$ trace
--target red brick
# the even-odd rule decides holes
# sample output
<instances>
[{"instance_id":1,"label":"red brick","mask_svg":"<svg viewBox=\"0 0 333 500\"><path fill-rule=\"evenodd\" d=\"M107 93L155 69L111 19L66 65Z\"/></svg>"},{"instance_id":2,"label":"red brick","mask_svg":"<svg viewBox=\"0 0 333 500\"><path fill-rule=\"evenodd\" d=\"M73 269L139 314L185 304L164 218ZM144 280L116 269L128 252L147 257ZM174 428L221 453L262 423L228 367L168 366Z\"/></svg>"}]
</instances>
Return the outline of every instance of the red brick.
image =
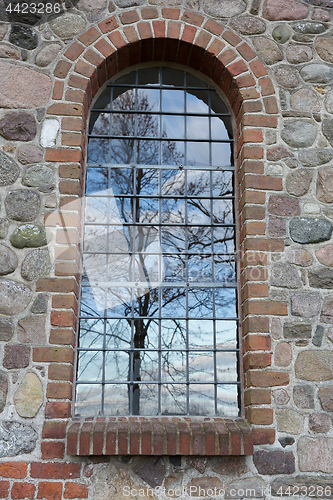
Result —
<instances>
[{"instance_id":1,"label":"red brick","mask_svg":"<svg viewBox=\"0 0 333 500\"><path fill-rule=\"evenodd\" d=\"M74 345L74 334L72 329L62 329L56 330L58 329L54 330L51 330L50 335L49 342L50 344L65 345Z\"/></svg>"},{"instance_id":2,"label":"red brick","mask_svg":"<svg viewBox=\"0 0 333 500\"><path fill-rule=\"evenodd\" d=\"M85 47L77 42L75 40L75 42L71 44L64 54L66 57L72 61L73 61L79 57L85 49Z\"/></svg>"},{"instance_id":3,"label":"red brick","mask_svg":"<svg viewBox=\"0 0 333 500\"><path fill-rule=\"evenodd\" d=\"M80 477L81 463L66 463L60 462L53 463L49 462L45 463L39 462L33 462L31 465L30 475L34 478L49 479L75 479Z\"/></svg>"},{"instance_id":4,"label":"red brick","mask_svg":"<svg viewBox=\"0 0 333 500\"><path fill-rule=\"evenodd\" d=\"M70 417L71 413L71 404L68 402L47 402L46 404L45 417L51 419L67 418Z\"/></svg>"},{"instance_id":5,"label":"red brick","mask_svg":"<svg viewBox=\"0 0 333 500\"><path fill-rule=\"evenodd\" d=\"M129 10L131 11L126 11L120 14L119 17L123 25L124 24L131 24L136 22L139 21L139 16L136 10Z\"/></svg>"},{"instance_id":6,"label":"red brick","mask_svg":"<svg viewBox=\"0 0 333 500\"><path fill-rule=\"evenodd\" d=\"M71 74L68 81L68 85L75 88L80 88L80 89L85 91L88 92L90 83L89 81L90 80L86 78L75 74Z\"/></svg>"},{"instance_id":7,"label":"red brick","mask_svg":"<svg viewBox=\"0 0 333 500\"><path fill-rule=\"evenodd\" d=\"M108 37L114 46L118 49L119 49L126 46L126 42L122 36L118 31L114 31L116 32L111 33Z\"/></svg>"},{"instance_id":8,"label":"red brick","mask_svg":"<svg viewBox=\"0 0 333 500\"><path fill-rule=\"evenodd\" d=\"M265 405L263 404L270 405L271 403L271 390L269 389L265 389L251 388L251 389L245 391L245 404L248 405Z\"/></svg>"},{"instance_id":9,"label":"red brick","mask_svg":"<svg viewBox=\"0 0 333 500\"><path fill-rule=\"evenodd\" d=\"M130 427L130 454L133 455L139 455L140 451L140 426L139 422L131 422Z\"/></svg>"},{"instance_id":10,"label":"red brick","mask_svg":"<svg viewBox=\"0 0 333 500\"><path fill-rule=\"evenodd\" d=\"M36 291L62 292L65 293L75 292L77 288L77 284L74 279L64 278L44 278L37 281L37 285ZM66 240L62 242L63 244Z\"/></svg>"},{"instance_id":11,"label":"red brick","mask_svg":"<svg viewBox=\"0 0 333 500\"><path fill-rule=\"evenodd\" d=\"M270 444L274 444L275 440L275 429L271 429L256 428L252 429L253 440L253 444L255 445Z\"/></svg>"},{"instance_id":12,"label":"red brick","mask_svg":"<svg viewBox=\"0 0 333 500\"><path fill-rule=\"evenodd\" d=\"M67 75L72 65L72 64L67 61L62 60L58 62L54 71L54 76L56 76L58 78L62 79L66 78Z\"/></svg>"},{"instance_id":13,"label":"red brick","mask_svg":"<svg viewBox=\"0 0 333 500\"><path fill-rule=\"evenodd\" d=\"M54 326L66 327L70 327L74 325L76 320L74 315L72 311L53 311L51 314L51 324Z\"/></svg>"},{"instance_id":14,"label":"red brick","mask_svg":"<svg viewBox=\"0 0 333 500\"><path fill-rule=\"evenodd\" d=\"M115 51L114 47L106 40L104 39L102 39L98 41L94 46L104 57L110 57Z\"/></svg>"},{"instance_id":15,"label":"red brick","mask_svg":"<svg viewBox=\"0 0 333 500\"><path fill-rule=\"evenodd\" d=\"M119 26L117 22L115 17L111 17L103 21L98 25L101 30L104 34L112 31L118 27Z\"/></svg>"},{"instance_id":16,"label":"red brick","mask_svg":"<svg viewBox=\"0 0 333 500\"><path fill-rule=\"evenodd\" d=\"M271 347L271 341L270 336L266 335L259 335L249 334L244 340L244 347L246 351L262 351L262 350L266 351L270 351Z\"/></svg>"},{"instance_id":17,"label":"red brick","mask_svg":"<svg viewBox=\"0 0 333 500\"><path fill-rule=\"evenodd\" d=\"M189 11L185 11L181 19L186 23L192 24L199 27L202 23L204 19L204 17L195 13Z\"/></svg>"},{"instance_id":18,"label":"red brick","mask_svg":"<svg viewBox=\"0 0 333 500\"><path fill-rule=\"evenodd\" d=\"M72 395L72 385L68 383L63 383L57 382L59 383L49 383L47 387L47 398L52 399L71 399Z\"/></svg>"},{"instance_id":19,"label":"red brick","mask_svg":"<svg viewBox=\"0 0 333 500\"><path fill-rule=\"evenodd\" d=\"M80 183L76 180L63 180L59 182L59 192L62 194L66 194L75 195L79 196L81 193L81 187Z\"/></svg>"},{"instance_id":20,"label":"red brick","mask_svg":"<svg viewBox=\"0 0 333 500\"><path fill-rule=\"evenodd\" d=\"M263 96L271 95L275 93L274 87L270 78L262 78L259 80L259 84L261 88L261 92Z\"/></svg>"},{"instance_id":21,"label":"red brick","mask_svg":"<svg viewBox=\"0 0 333 500\"><path fill-rule=\"evenodd\" d=\"M82 159L82 155L81 150L77 149L47 149L46 152L45 157L45 161L50 162L78 162Z\"/></svg>"},{"instance_id":22,"label":"red brick","mask_svg":"<svg viewBox=\"0 0 333 500\"><path fill-rule=\"evenodd\" d=\"M179 437L180 445L179 443L180 449L180 454L185 455L189 455L190 453L191 438L191 434L190 430L189 423L183 422L179 422L177 426L180 432L180 439Z\"/></svg>"},{"instance_id":23,"label":"red brick","mask_svg":"<svg viewBox=\"0 0 333 500\"><path fill-rule=\"evenodd\" d=\"M111 421L107 423L106 444L106 449L105 453L109 455L114 455L116 451L116 441L117 423L115 422Z\"/></svg>"},{"instance_id":24,"label":"red brick","mask_svg":"<svg viewBox=\"0 0 333 500\"><path fill-rule=\"evenodd\" d=\"M252 113L257 112L262 110L262 105L260 101L245 101L242 106L242 110L244 114L243 120L246 117L251 118L249 117L248 117L247 113ZM264 115L263 118L266 118Z\"/></svg>"},{"instance_id":25,"label":"red brick","mask_svg":"<svg viewBox=\"0 0 333 500\"><path fill-rule=\"evenodd\" d=\"M180 15L180 9L167 8L163 8L162 10L162 14L163 18L168 19L178 20Z\"/></svg>"},{"instance_id":26,"label":"red brick","mask_svg":"<svg viewBox=\"0 0 333 500\"><path fill-rule=\"evenodd\" d=\"M0 476L10 478L21 479L26 477L27 473L27 464L24 462L2 462L4 463L0 463Z\"/></svg>"},{"instance_id":27,"label":"red brick","mask_svg":"<svg viewBox=\"0 0 333 500\"><path fill-rule=\"evenodd\" d=\"M249 370L246 375L247 381L247 387L253 386L256 387L266 387L283 386L289 384L289 374L285 372L272 372L260 370L261 371L253 370Z\"/></svg>"},{"instance_id":28,"label":"red brick","mask_svg":"<svg viewBox=\"0 0 333 500\"><path fill-rule=\"evenodd\" d=\"M67 454L72 455L76 455L77 453L77 449L78 433L80 426L80 422L76 422L71 424L67 432Z\"/></svg>"},{"instance_id":29,"label":"red brick","mask_svg":"<svg viewBox=\"0 0 333 500\"><path fill-rule=\"evenodd\" d=\"M53 441L51 442L47 441L41 443L42 459L63 458L64 456L65 446L64 442L57 442Z\"/></svg>"},{"instance_id":30,"label":"red brick","mask_svg":"<svg viewBox=\"0 0 333 500\"><path fill-rule=\"evenodd\" d=\"M149 39L152 37L152 33L150 24L145 22L141 22L137 24L137 26L141 40Z\"/></svg>"},{"instance_id":31,"label":"red brick","mask_svg":"<svg viewBox=\"0 0 333 500\"><path fill-rule=\"evenodd\" d=\"M96 67L86 62L79 59L76 64L74 69L76 73L78 73L88 78L91 78L95 72L96 71Z\"/></svg>"},{"instance_id":32,"label":"red brick","mask_svg":"<svg viewBox=\"0 0 333 500\"><path fill-rule=\"evenodd\" d=\"M70 104L59 103L51 105L46 112L50 115L54 115L73 116L82 116L82 105L78 104Z\"/></svg>"},{"instance_id":33,"label":"red brick","mask_svg":"<svg viewBox=\"0 0 333 500\"><path fill-rule=\"evenodd\" d=\"M250 297L254 298L255 297L267 297L269 293L268 286L267 284L257 283L249 283L247 284L246 284L242 291L242 296L245 300Z\"/></svg>"},{"instance_id":34,"label":"red brick","mask_svg":"<svg viewBox=\"0 0 333 500\"><path fill-rule=\"evenodd\" d=\"M243 324L244 334L246 334L250 332L264 333L268 333L269 331L269 318L267 317L249 317L247 318L246 318Z\"/></svg>"},{"instance_id":35,"label":"red brick","mask_svg":"<svg viewBox=\"0 0 333 500\"><path fill-rule=\"evenodd\" d=\"M64 439L66 435L66 431L67 423L66 421L49 421L44 423L43 428L43 433L42 435L43 439Z\"/></svg>"},{"instance_id":36,"label":"red brick","mask_svg":"<svg viewBox=\"0 0 333 500\"><path fill-rule=\"evenodd\" d=\"M96 455L102 455L103 451L104 439L104 431L106 426L106 422L96 422L94 426L93 437L93 454Z\"/></svg>"},{"instance_id":37,"label":"red brick","mask_svg":"<svg viewBox=\"0 0 333 500\"><path fill-rule=\"evenodd\" d=\"M119 422L118 425L118 453L121 454L128 454L128 422L126 421L124 422Z\"/></svg>"},{"instance_id":38,"label":"red brick","mask_svg":"<svg viewBox=\"0 0 333 500\"><path fill-rule=\"evenodd\" d=\"M271 114L276 114L278 113L278 109L277 102L275 97L268 97L263 99L266 112L266 113Z\"/></svg>"},{"instance_id":39,"label":"red brick","mask_svg":"<svg viewBox=\"0 0 333 500\"><path fill-rule=\"evenodd\" d=\"M181 28L180 24L172 21L171 20L168 24L167 29L167 37L175 40L176 41L178 46L178 41L180 37L180 32ZM176 54L172 54L172 58L173 60L176 56ZM166 54L166 57L170 56L168 55L170 54Z\"/></svg>"},{"instance_id":40,"label":"red brick","mask_svg":"<svg viewBox=\"0 0 333 500\"><path fill-rule=\"evenodd\" d=\"M192 444L193 448L193 454L196 455L202 455L204 451L203 446L204 448L204 432L201 423L193 421L190 422L190 427L192 431L193 440Z\"/></svg>"},{"instance_id":41,"label":"red brick","mask_svg":"<svg viewBox=\"0 0 333 500\"><path fill-rule=\"evenodd\" d=\"M192 26L185 25L181 38L181 40L186 42L190 44L192 44L196 34L197 30L198 29Z\"/></svg>"},{"instance_id":42,"label":"red brick","mask_svg":"<svg viewBox=\"0 0 333 500\"><path fill-rule=\"evenodd\" d=\"M159 15L157 9L153 8L144 8L142 9L141 10L141 15L142 19L155 19L159 17Z\"/></svg>"},{"instance_id":43,"label":"red brick","mask_svg":"<svg viewBox=\"0 0 333 500\"><path fill-rule=\"evenodd\" d=\"M82 136L81 134L69 133L63 133L61 139L61 141L62 145L67 146L80 146L82 142Z\"/></svg>"},{"instance_id":44,"label":"red brick","mask_svg":"<svg viewBox=\"0 0 333 500\"><path fill-rule=\"evenodd\" d=\"M141 424L141 430L142 454L144 455L148 455L152 454L152 426L150 421L146 421L142 421Z\"/></svg>"},{"instance_id":45,"label":"red brick","mask_svg":"<svg viewBox=\"0 0 333 500\"><path fill-rule=\"evenodd\" d=\"M64 498L74 499L75 498L87 498L88 496L88 487L85 485L77 483L73 483L65 482Z\"/></svg>"},{"instance_id":46,"label":"red brick","mask_svg":"<svg viewBox=\"0 0 333 500\"><path fill-rule=\"evenodd\" d=\"M223 30L223 26L212 20L209 20L205 22L204 28L212 33L217 36L219 36L222 34Z\"/></svg>"},{"instance_id":47,"label":"red brick","mask_svg":"<svg viewBox=\"0 0 333 500\"><path fill-rule=\"evenodd\" d=\"M37 498L44 498L47 500L61 500L62 496L62 483L57 482L39 482L38 489L38 493Z\"/></svg>"},{"instance_id":48,"label":"red brick","mask_svg":"<svg viewBox=\"0 0 333 500\"><path fill-rule=\"evenodd\" d=\"M256 425L271 425L273 422L273 410L268 408L254 408L250 407L252 408L248 408L247 415L248 420L251 424Z\"/></svg>"},{"instance_id":49,"label":"red brick","mask_svg":"<svg viewBox=\"0 0 333 500\"><path fill-rule=\"evenodd\" d=\"M6 498L8 497L9 489L10 484L9 481L0 481L0 498Z\"/></svg>"},{"instance_id":50,"label":"red brick","mask_svg":"<svg viewBox=\"0 0 333 500\"><path fill-rule=\"evenodd\" d=\"M254 300L250 300L244 303L244 315L250 314L263 315L280 315L284 316L288 315L287 303L283 302L277 302L265 300L256 301Z\"/></svg>"},{"instance_id":51,"label":"red brick","mask_svg":"<svg viewBox=\"0 0 333 500\"><path fill-rule=\"evenodd\" d=\"M73 350L69 347L34 347L33 350L33 362L58 362L71 363L73 360Z\"/></svg>"},{"instance_id":52,"label":"red brick","mask_svg":"<svg viewBox=\"0 0 333 500\"><path fill-rule=\"evenodd\" d=\"M224 67L225 67L233 61L236 57L235 51L232 49L227 49L221 54L220 55L218 58L222 63Z\"/></svg>"},{"instance_id":53,"label":"red brick","mask_svg":"<svg viewBox=\"0 0 333 500\"><path fill-rule=\"evenodd\" d=\"M35 496L36 486L33 484L25 482L14 482L11 491L11 497L13 500L26 499L33 499Z\"/></svg>"},{"instance_id":54,"label":"red brick","mask_svg":"<svg viewBox=\"0 0 333 500\"><path fill-rule=\"evenodd\" d=\"M267 75L267 72L265 68L260 60L255 60L250 63L250 66L255 76L258 78L262 77Z\"/></svg>"},{"instance_id":55,"label":"red brick","mask_svg":"<svg viewBox=\"0 0 333 500\"><path fill-rule=\"evenodd\" d=\"M233 32L231 31L225 31L222 36L228 43L234 46L238 45L241 41L242 41L240 37Z\"/></svg>"},{"instance_id":56,"label":"red brick","mask_svg":"<svg viewBox=\"0 0 333 500\"><path fill-rule=\"evenodd\" d=\"M153 29L155 38L164 38L165 34L165 21L153 21Z\"/></svg>"},{"instance_id":57,"label":"red brick","mask_svg":"<svg viewBox=\"0 0 333 500\"><path fill-rule=\"evenodd\" d=\"M195 42L195 45L203 48L206 48L210 42L212 37L211 36L211 35L203 30L202 30L197 38Z\"/></svg>"},{"instance_id":58,"label":"red brick","mask_svg":"<svg viewBox=\"0 0 333 500\"><path fill-rule=\"evenodd\" d=\"M63 380L72 382L73 380L73 366L64 364L52 364L49 366L48 375L50 380Z\"/></svg>"},{"instance_id":59,"label":"red brick","mask_svg":"<svg viewBox=\"0 0 333 500\"><path fill-rule=\"evenodd\" d=\"M53 91L52 98L56 100L61 100L63 95L64 86L64 82L56 81L54 85Z\"/></svg>"},{"instance_id":60,"label":"red brick","mask_svg":"<svg viewBox=\"0 0 333 500\"><path fill-rule=\"evenodd\" d=\"M94 42L100 37L100 33L96 28L92 27L84 33L79 37L79 39L83 44L87 46L92 44Z\"/></svg>"},{"instance_id":61,"label":"red brick","mask_svg":"<svg viewBox=\"0 0 333 500\"><path fill-rule=\"evenodd\" d=\"M250 115L246 114L243 118L243 125L246 126L266 127L275 128L277 127L277 117L273 116L257 115Z\"/></svg>"},{"instance_id":62,"label":"red brick","mask_svg":"<svg viewBox=\"0 0 333 500\"><path fill-rule=\"evenodd\" d=\"M255 58L256 56L255 52L251 49L247 43L244 43L238 47L237 46L237 50L245 60L249 61Z\"/></svg>"},{"instance_id":63,"label":"red brick","mask_svg":"<svg viewBox=\"0 0 333 500\"><path fill-rule=\"evenodd\" d=\"M246 371L250 369L254 369L265 368L271 365L271 354L269 353L257 353L249 352L251 353L247 353L244 357L244 371Z\"/></svg>"},{"instance_id":64,"label":"red brick","mask_svg":"<svg viewBox=\"0 0 333 500\"><path fill-rule=\"evenodd\" d=\"M243 132L243 138L244 142L263 142L263 133L261 130L249 129L244 129Z\"/></svg>"}]
</instances>

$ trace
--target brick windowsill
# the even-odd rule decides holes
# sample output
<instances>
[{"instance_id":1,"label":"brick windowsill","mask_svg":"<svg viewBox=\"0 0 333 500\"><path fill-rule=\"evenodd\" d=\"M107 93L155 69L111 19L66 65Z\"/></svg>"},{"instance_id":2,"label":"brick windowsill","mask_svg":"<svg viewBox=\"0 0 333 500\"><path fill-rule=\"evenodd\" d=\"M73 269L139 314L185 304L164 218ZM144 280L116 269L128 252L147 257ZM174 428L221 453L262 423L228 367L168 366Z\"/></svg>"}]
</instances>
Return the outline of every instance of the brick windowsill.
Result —
<instances>
[{"instance_id":1,"label":"brick windowsill","mask_svg":"<svg viewBox=\"0 0 333 500\"><path fill-rule=\"evenodd\" d=\"M252 455L253 449L252 429L244 419L232 419L197 417L96 417L98 418L73 419L69 422L67 434L67 454L81 456L96 455L199 455L203 456Z\"/></svg>"}]
</instances>

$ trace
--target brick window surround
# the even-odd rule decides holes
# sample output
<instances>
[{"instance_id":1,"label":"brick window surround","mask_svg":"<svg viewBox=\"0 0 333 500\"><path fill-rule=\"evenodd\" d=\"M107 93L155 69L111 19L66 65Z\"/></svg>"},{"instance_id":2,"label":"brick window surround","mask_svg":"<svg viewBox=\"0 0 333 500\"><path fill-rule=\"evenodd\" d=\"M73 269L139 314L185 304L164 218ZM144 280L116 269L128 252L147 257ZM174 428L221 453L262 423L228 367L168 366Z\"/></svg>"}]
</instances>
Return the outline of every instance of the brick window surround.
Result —
<instances>
[{"instance_id":1,"label":"brick window surround","mask_svg":"<svg viewBox=\"0 0 333 500\"><path fill-rule=\"evenodd\" d=\"M287 315L287 304L268 299L267 262L269 252L283 252L284 240L266 237L265 207L266 193L282 191L282 178L264 175L264 130L277 128L278 118L274 87L263 65L251 48L236 34L211 20L190 12L185 12L180 20L180 9L162 9L164 21L149 19L139 9L123 12L120 27L115 17L108 18L78 37L67 49L54 70L53 102L47 110L47 118L58 118L61 123L61 145L46 149L45 161L58 165L59 176L60 210L46 215L46 225L56 232L54 276L38 280L37 290L52 293L51 327L48 345L34 348L33 361L49 363L47 397L42 449L51 441L54 446L65 446L68 455L251 455L255 444L269 444L274 443L273 412L270 407L272 387L286 385L289 381L287 372L271 371L269 316ZM84 170L88 116L92 101L106 82L119 72L143 63L181 64L184 69L191 68L212 81L228 99L236 121L236 201L239 242L240 283L239 306L242 342L243 416L239 419L174 417L100 417L80 419L70 418L73 389L79 289L79 257L81 233L80 198L84 192Z\"/></svg>"}]
</instances>

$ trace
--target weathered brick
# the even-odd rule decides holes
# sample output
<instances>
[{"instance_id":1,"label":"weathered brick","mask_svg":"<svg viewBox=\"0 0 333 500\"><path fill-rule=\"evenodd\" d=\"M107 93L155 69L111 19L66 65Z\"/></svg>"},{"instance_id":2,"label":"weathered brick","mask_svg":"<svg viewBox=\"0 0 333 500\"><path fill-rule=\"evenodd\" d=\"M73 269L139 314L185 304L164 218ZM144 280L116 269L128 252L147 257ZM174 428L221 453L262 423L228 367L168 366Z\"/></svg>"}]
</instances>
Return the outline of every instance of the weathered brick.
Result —
<instances>
[{"instance_id":1,"label":"weathered brick","mask_svg":"<svg viewBox=\"0 0 333 500\"><path fill-rule=\"evenodd\" d=\"M3 477L19 479L25 478L27 474L27 463L25 462L2 462L4 463L0 463L0 476Z\"/></svg>"}]
</instances>

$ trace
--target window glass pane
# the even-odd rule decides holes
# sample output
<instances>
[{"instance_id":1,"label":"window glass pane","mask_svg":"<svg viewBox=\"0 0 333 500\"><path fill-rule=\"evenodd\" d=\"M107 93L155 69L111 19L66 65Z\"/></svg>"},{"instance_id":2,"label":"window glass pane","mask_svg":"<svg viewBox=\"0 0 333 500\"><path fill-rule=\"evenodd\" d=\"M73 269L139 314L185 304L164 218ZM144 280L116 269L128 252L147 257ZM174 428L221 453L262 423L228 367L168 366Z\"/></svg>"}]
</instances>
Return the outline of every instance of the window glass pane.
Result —
<instances>
[{"instance_id":1,"label":"window glass pane","mask_svg":"<svg viewBox=\"0 0 333 500\"><path fill-rule=\"evenodd\" d=\"M217 378L219 382L228 382L237 381L237 354L234 352L216 352L217 370Z\"/></svg>"},{"instance_id":2,"label":"window glass pane","mask_svg":"<svg viewBox=\"0 0 333 500\"><path fill-rule=\"evenodd\" d=\"M199 415L197 416L206 415L215 415L215 400L214 385L210 384L190 384L189 389L190 411L190 415Z\"/></svg>"},{"instance_id":3,"label":"window glass pane","mask_svg":"<svg viewBox=\"0 0 333 500\"><path fill-rule=\"evenodd\" d=\"M186 394L186 386L182 384L163 384L161 390L162 415L182 415L187 413Z\"/></svg>"},{"instance_id":4,"label":"window glass pane","mask_svg":"<svg viewBox=\"0 0 333 500\"><path fill-rule=\"evenodd\" d=\"M186 321L184 320L172 319L174 320L163 320L161 323L161 347L165 349L172 349L174 350L185 349L186 345Z\"/></svg>"},{"instance_id":5,"label":"window glass pane","mask_svg":"<svg viewBox=\"0 0 333 500\"><path fill-rule=\"evenodd\" d=\"M86 194L90 194L95 193L101 191L107 190L108 186L108 169L103 167L93 168L87 167L87 174L86 183L87 185L86 190Z\"/></svg>"},{"instance_id":6,"label":"window glass pane","mask_svg":"<svg viewBox=\"0 0 333 500\"><path fill-rule=\"evenodd\" d=\"M134 161L134 154L136 146L136 141L125 139L114 139L109 143L111 144L110 153L110 159L111 163L128 164Z\"/></svg>"},{"instance_id":7,"label":"window glass pane","mask_svg":"<svg viewBox=\"0 0 333 500\"><path fill-rule=\"evenodd\" d=\"M102 113L92 112L91 115L90 130L90 134L95 135L109 135L110 133L110 124L111 114L109 113Z\"/></svg>"},{"instance_id":8,"label":"window glass pane","mask_svg":"<svg viewBox=\"0 0 333 500\"><path fill-rule=\"evenodd\" d=\"M191 116L187 118L186 126L187 128L187 138L192 139L209 140L209 117Z\"/></svg>"},{"instance_id":9,"label":"window glass pane","mask_svg":"<svg viewBox=\"0 0 333 500\"><path fill-rule=\"evenodd\" d=\"M208 104L209 102L208 91L192 90L186 94L186 109L187 113L204 114L209 114L209 108Z\"/></svg>"},{"instance_id":10,"label":"window glass pane","mask_svg":"<svg viewBox=\"0 0 333 500\"><path fill-rule=\"evenodd\" d=\"M185 156L185 146L183 141L176 141L170 140L168 141L162 141L162 163L165 165L183 165Z\"/></svg>"},{"instance_id":11,"label":"window glass pane","mask_svg":"<svg viewBox=\"0 0 333 500\"><path fill-rule=\"evenodd\" d=\"M229 166L233 164L232 147L233 146L228 143L212 143L212 164L216 166Z\"/></svg>"},{"instance_id":12,"label":"window glass pane","mask_svg":"<svg viewBox=\"0 0 333 500\"><path fill-rule=\"evenodd\" d=\"M103 374L103 353L100 351L79 351L78 356L78 379L89 382L101 381Z\"/></svg>"},{"instance_id":13,"label":"window glass pane","mask_svg":"<svg viewBox=\"0 0 333 500\"><path fill-rule=\"evenodd\" d=\"M228 349L232 349L237 347L237 325L236 321L229 320L231 321L216 321L216 347L221 348Z\"/></svg>"},{"instance_id":14,"label":"window glass pane","mask_svg":"<svg viewBox=\"0 0 333 500\"><path fill-rule=\"evenodd\" d=\"M96 319L82 319L80 324L79 347L84 348L102 348L104 340L104 320Z\"/></svg>"},{"instance_id":15,"label":"window glass pane","mask_svg":"<svg viewBox=\"0 0 333 500\"><path fill-rule=\"evenodd\" d=\"M208 142L189 142L186 144L187 150L187 164L195 166L210 166L210 148Z\"/></svg>"},{"instance_id":16,"label":"window glass pane","mask_svg":"<svg viewBox=\"0 0 333 500\"><path fill-rule=\"evenodd\" d=\"M97 416L101 414L102 387L101 385L97 384L80 384L76 386L76 389L75 416Z\"/></svg>"},{"instance_id":17,"label":"window glass pane","mask_svg":"<svg viewBox=\"0 0 333 500\"><path fill-rule=\"evenodd\" d=\"M139 384L140 396L140 409L139 414L145 416L158 415L158 386L154 384Z\"/></svg>"},{"instance_id":18,"label":"window glass pane","mask_svg":"<svg viewBox=\"0 0 333 500\"><path fill-rule=\"evenodd\" d=\"M106 327L105 342L107 348L129 348L131 343L131 324L129 320L125 319L107 319L106 322Z\"/></svg>"},{"instance_id":19,"label":"window glass pane","mask_svg":"<svg viewBox=\"0 0 333 500\"><path fill-rule=\"evenodd\" d=\"M185 138L185 121L183 116L177 116L164 115L162 118L162 129L163 137L167 137L173 139L178 138L176 139Z\"/></svg>"},{"instance_id":20,"label":"window glass pane","mask_svg":"<svg viewBox=\"0 0 333 500\"><path fill-rule=\"evenodd\" d=\"M184 72L170 68L166 67L162 67L162 82L164 85L175 86L183 86L184 84Z\"/></svg>"},{"instance_id":21,"label":"window glass pane","mask_svg":"<svg viewBox=\"0 0 333 500\"><path fill-rule=\"evenodd\" d=\"M213 343L214 333L214 324L212 320L189 320L188 324L189 332L189 348L212 347L214 342Z\"/></svg>"},{"instance_id":22,"label":"window glass pane","mask_svg":"<svg viewBox=\"0 0 333 500\"><path fill-rule=\"evenodd\" d=\"M232 138L229 134L222 118L212 117L211 120L211 131L212 137L210 137L214 140L228 140Z\"/></svg>"},{"instance_id":23,"label":"window glass pane","mask_svg":"<svg viewBox=\"0 0 333 500\"><path fill-rule=\"evenodd\" d=\"M159 83L159 68L152 67L154 68L144 68L139 70L138 73L138 84L140 85L144 85L148 84L151 85L155 85Z\"/></svg>"},{"instance_id":24,"label":"window glass pane","mask_svg":"<svg viewBox=\"0 0 333 500\"><path fill-rule=\"evenodd\" d=\"M87 161L93 163L109 163L109 139L105 139L89 138L88 142Z\"/></svg>"},{"instance_id":25,"label":"window glass pane","mask_svg":"<svg viewBox=\"0 0 333 500\"><path fill-rule=\"evenodd\" d=\"M128 384L107 384L105 386L104 405L105 413L110 415L121 416L129 414L129 410Z\"/></svg>"},{"instance_id":26,"label":"window glass pane","mask_svg":"<svg viewBox=\"0 0 333 500\"><path fill-rule=\"evenodd\" d=\"M184 90L179 90L167 89L162 91L162 111L172 113L176 112L179 113L184 113Z\"/></svg>"},{"instance_id":27,"label":"window glass pane","mask_svg":"<svg viewBox=\"0 0 333 500\"><path fill-rule=\"evenodd\" d=\"M227 416L236 417L239 415L238 404L238 389L237 385L224 385L222 384L217 386L217 413L222 416Z\"/></svg>"}]
</instances>

